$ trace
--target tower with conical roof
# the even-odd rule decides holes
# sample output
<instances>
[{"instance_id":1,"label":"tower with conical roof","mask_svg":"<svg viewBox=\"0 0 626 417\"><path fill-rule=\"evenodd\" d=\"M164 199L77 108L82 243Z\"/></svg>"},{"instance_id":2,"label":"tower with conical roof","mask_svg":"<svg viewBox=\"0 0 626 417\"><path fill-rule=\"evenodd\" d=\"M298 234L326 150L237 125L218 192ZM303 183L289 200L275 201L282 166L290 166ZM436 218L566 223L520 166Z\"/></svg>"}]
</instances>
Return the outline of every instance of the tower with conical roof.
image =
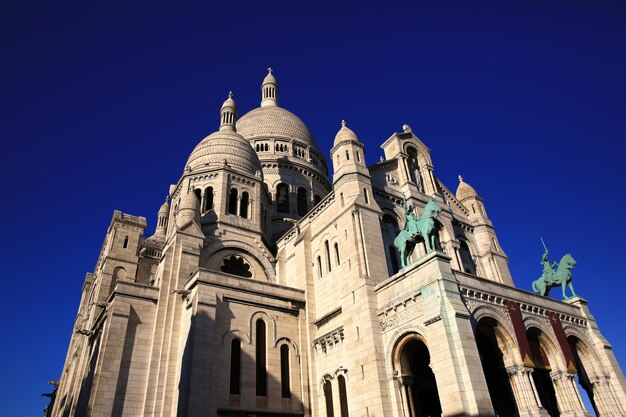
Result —
<instances>
[{"instance_id":1,"label":"tower with conical roof","mask_svg":"<svg viewBox=\"0 0 626 417\"><path fill-rule=\"evenodd\" d=\"M471 253L467 245L463 246L464 242L462 240L459 254L460 258L460 264L466 268L471 264L470 259L480 261L489 276L493 277L505 284L513 286L513 281L508 266L508 258L498 243L497 236L493 224L487 215L483 198L479 196L475 189L465 181L461 175L458 175L459 183L456 192L456 198L465 208L469 214L469 218L474 228L475 248L476 253Z\"/></svg>"}]
</instances>

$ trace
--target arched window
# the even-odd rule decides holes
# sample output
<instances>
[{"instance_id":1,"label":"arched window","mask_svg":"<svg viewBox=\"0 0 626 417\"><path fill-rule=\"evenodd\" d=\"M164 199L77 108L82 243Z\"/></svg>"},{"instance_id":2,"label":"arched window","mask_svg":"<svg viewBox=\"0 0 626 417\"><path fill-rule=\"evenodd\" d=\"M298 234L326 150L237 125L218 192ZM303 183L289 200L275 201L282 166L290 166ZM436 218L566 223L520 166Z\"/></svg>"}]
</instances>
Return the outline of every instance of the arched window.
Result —
<instances>
[{"instance_id":1,"label":"arched window","mask_svg":"<svg viewBox=\"0 0 626 417\"><path fill-rule=\"evenodd\" d=\"M277 212L284 213L289 213L290 210L289 205L289 190L287 184L278 184L276 191L276 206Z\"/></svg>"},{"instance_id":2,"label":"arched window","mask_svg":"<svg viewBox=\"0 0 626 417\"><path fill-rule=\"evenodd\" d=\"M341 264L340 260L338 244L337 241L334 245L335 254L336 260L336 264L339 265Z\"/></svg>"},{"instance_id":3,"label":"arched window","mask_svg":"<svg viewBox=\"0 0 626 417\"><path fill-rule=\"evenodd\" d=\"M417 180L419 173L418 154L416 149L412 147L407 148L408 159L407 163L408 167L408 174L411 181L417 184Z\"/></svg>"},{"instance_id":4,"label":"arched window","mask_svg":"<svg viewBox=\"0 0 626 417\"><path fill-rule=\"evenodd\" d=\"M393 274L397 273L399 270L399 268L397 256L397 251L394 245L389 245L389 256L391 264L391 266Z\"/></svg>"},{"instance_id":5,"label":"arched window","mask_svg":"<svg viewBox=\"0 0 626 417\"><path fill-rule=\"evenodd\" d=\"M221 267L220 268L221 271L230 274L248 278L251 278L252 276L250 265L247 264L243 258L235 255L231 255L231 256L224 259Z\"/></svg>"},{"instance_id":6,"label":"arched window","mask_svg":"<svg viewBox=\"0 0 626 417\"><path fill-rule=\"evenodd\" d=\"M264 149L265 151L269 151L269 146L266 142Z\"/></svg>"},{"instance_id":7,"label":"arched window","mask_svg":"<svg viewBox=\"0 0 626 417\"><path fill-rule=\"evenodd\" d=\"M113 275L109 291L109 294L113 292L117 283L117 282L125 280L127 275L125 268L121 267L116 267L113 272Z\"/></svg>"},{"instance_id":8,"label":"arched window","mask_svg":"<svg viewBox=\"0 0 626 417\"><path fill-rule=\"evenodd\" d=\"M194 189L194 193L196 197L199 200L197 201L201 201L201 190L199 189Z\"/></svg>"},{"instance_id":9,"label":"arched window","mask_svg":"<svg viewBox=\"0 0 626 417\"><path fill-rule=\"evenodd\" d=\"M297 189L297 211L299 216L303 216L307 213L308 209L308 201L307 192L305 188L301 187Z\"/></svg>"},{"instance_id":10,"label":"arched window","mask_svg":"<svg viewBox=\"0 0 626 417\"><path fill-rule=\"evenodd\" d=\"M205 204L204 211L207 211L213 208L213 187L207 187L205 190Z\"/></svg>"},{"instance_id":11,"label":"arched window","mask_svg":"<svg viewBox=\"0 0 626 417\"><path fill-rule=\"evenodd\" d=\"M266 357L266 323L261 319L257 319L256 324L256 395L266 397L267 395L267 380Z\"/></svg>"},{"instance_id":12,"label":"arched window","mask_svg":"<svg viewBox=\"0 0 626 417\"><path fill-rule=\"evenodd\" d=\"M237 214L237 210L238 190L235 188L231 188L229 199L228 210L229 214L233 214L235 215Z\"/></svg>"},{"instance_id":13,"label":"arched window","mask_svg":"<svg viewBox=\"0 0 626 417\"><path fill-rule=\"evenodd\" d=\"M390 276L393 275L399 271L398 255L397 250L393 244L393 242L397 235L399 230L396 219L390 214L384 214L382 220L382 232L383 242L386 244L387 250L386 256L387 260L388 272Z\"/></svg>"},{"instance_id":14,"label":"arched window","mask_svg":"<svg viewBox=\"0 0 626 417\"><path fill-rule=\"evenodd\" d=\"M244 218L248 218L249 195L248 192L243 192L241 196L240 205L240 216Z\"/></svg>"},{"instance_id":15,"label":"arched window","mask_svg":"<svg viewBox=\"0 0 626 417\"><path fill-rule=\"evenodd\" d=\"M476 265L473 260L471 253L467 244L465 241L460 241L460 255L462 264L462 268L464 272L471 274L476 274Z\"/></svg>"},{"instance_id":16,"label":"arched window","mask_svg":"<svg viewBox=\"0 0 626 417\"><path fill-rule=\"evenodd\" d=\"M344 194L342 193L340 193L340 199L341 207L344 207L345 202L344 201Z\"/></svg>"},{"instance_id":17,"label":"arched window","mask_svg":"<svg viewBox=\"0 0 626 417\"><path fill-rule=\"evenodd\" d=\"M290 381L289 355L289 348L287 344L283 344L280 349L281 373L281 386L282 398L291 398Z\"/></svg>"},{"instance_id":18,"label":"arched window","mask_svg":"<svg viewBox=\"0 0 626 417\"><path fill-rule=\"evenodd\" d=\"M334 417L333 403L332 394L332 385L329 379L324 382L323 389L325 399L326 411L326 416L329 417Z\"/></svg>"},{"instance_id":19,"label":"arched window","mask_svg":"<svg viewBox=\"0 0 626 417\"><path fill-rule=\"evenodd\" d=\"M346 160L350 160L349 150L348 152L346 149Z\"/></svg>"},{"instance_id":20,"label":"arched window","mask_svg":"<svg viewBox=\"0 0 626 417\"><path fill-rule=\"evenodd\" d=\"M230 374L230 389L229 393L232 395L240 395L241 369L241 343L239 339L233 339L231 343L231 351Z\"/></svg>"},{"instance_id":21,"label":"arched window","mask_svg":"<svg viewBox=\"0 0 626 417\"><path fill-rule=\"evenodd\" d=\"M323 273L322 266L321 256L317 256L317 260L318 272L319 278L321 278L323 277Z\"/></svg>"},{"instance_id":22,"label":"arched window","mask_svg":"<svg viewBox=\"0 0 626 417\"><path fill-rule=\"evenodd\" d=\"M315 194L314 197L314 204L316 205L320 202L322 198L319 195Z\"/></svg>"},{"instance_id":23,"label":"arched window","mask_svg":"<svg viewBox=\"0 0 626 417\"><path fill-rule=\"evenodd\" d=\"M332 270L332 264L330 255L330 251L329 242L327 241L326 240L324 244L325 246L325 252L327 263L327 268L328 272L331 272Z\"/></svg>"},{"instance_id":24,"label":"arched window","mask_svg":"<svg viewBox=\"0 0 626 417\"><path fill-rule=\"evenodd\" d=\"M126 235L123 242L123 248L128 248L129 241L129 237L130 236Z\"/></svg>"},{"instance_id":25,"label":"arched window","mask_svg":"<svg viewBox=\"0 0 626 417\"><path fill-rule=\"evenodd\" d=\"M341 417L349 417L348 408L347 394L345 377L343 375L339 375L337 379L338 380L339 394L340 405Z\"/></svg>"}]
</instances>

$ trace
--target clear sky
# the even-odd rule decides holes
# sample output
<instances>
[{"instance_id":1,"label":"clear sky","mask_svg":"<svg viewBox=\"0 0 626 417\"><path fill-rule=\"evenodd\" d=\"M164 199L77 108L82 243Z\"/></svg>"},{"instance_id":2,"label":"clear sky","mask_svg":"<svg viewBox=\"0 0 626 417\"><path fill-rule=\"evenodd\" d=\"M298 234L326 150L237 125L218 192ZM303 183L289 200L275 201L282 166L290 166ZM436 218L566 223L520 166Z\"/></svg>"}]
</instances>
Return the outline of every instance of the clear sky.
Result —
<instances>
[{"instance_id":1,"label":"clear sky","mask_svg":"<svg viewBox=\"0 0 626 417\"><path fill-rule=\"evenodd\" d=\"M132 2L4 1L0 7L0 102L1 172L5 202L2 207L0 318L4 335L0 348L0 415L8 416L38 415L48 400L38 395L49 390L46 382L60 377L85 273L92 270L114 209L147 217L149 234L154 230L156 214L171 184L178 181L189 153L202 138L217 129L219 107L232 88L241 115L260 104L260 82L271 65L280 84L280 104L298 115L311 129L326 156L343 118L366 145L367 160L374 164L382 153L379 145L406 122L431 149L436 175L454 192L459 173L484 197L517 286L526 290L541 273L542 235L556 260L569 251L579 263L574 272L575 289L588 303L622 365L626 365L626 338L623 321L626 220L621 217L624 205L626 114L626 1L561 1L359 2L349 5L338 2L230 2Z\"/></svg>"}]
</instances>

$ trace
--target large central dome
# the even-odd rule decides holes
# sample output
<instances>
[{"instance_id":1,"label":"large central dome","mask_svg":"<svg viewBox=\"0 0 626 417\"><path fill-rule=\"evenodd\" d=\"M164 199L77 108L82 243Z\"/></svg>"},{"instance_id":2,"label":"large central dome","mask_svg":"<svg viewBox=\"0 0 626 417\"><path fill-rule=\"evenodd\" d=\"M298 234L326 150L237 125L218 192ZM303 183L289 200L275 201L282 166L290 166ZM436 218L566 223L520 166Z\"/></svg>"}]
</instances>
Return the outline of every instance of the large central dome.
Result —
<instances>
[{"instance_id":1,"label":"large central dome","mask_svg":"<svg viewBox=\"0 0 626 417\"><path fill-rule=\"evenodd\" d=\"M301 119L286 109L276 106L264 106L252 110L240 118L237 123L237 132L248 140L252 140L260 137L269 138L295 139L303 142L303 144L315 147L317 150L317 145L310 131Z\"/></svg>"}]
</instances>

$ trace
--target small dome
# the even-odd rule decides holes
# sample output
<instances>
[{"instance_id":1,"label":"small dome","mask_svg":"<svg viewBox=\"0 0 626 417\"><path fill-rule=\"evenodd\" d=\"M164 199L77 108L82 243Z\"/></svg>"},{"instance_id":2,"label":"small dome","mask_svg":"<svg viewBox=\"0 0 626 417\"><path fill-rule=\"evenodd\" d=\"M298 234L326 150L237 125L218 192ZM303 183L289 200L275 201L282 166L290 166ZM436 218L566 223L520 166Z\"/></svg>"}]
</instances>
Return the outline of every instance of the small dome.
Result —
<instances>
[{"instance_id":1,"label":"small dome","mask_svg":"<svg viewBox=\"0 0 626 417\"><path fill-rule=\"evenodd\" d=\"M179 207L179 211L181 210L185 210L187 209L196 211L200 209L200 202L196 195L191 191L181 198L180 204Z\"/></svg>"},{"instance_id":2,"label":"small dome","mask_svg":"<svg viewBox=\"0 0 626 417\"><path fill-rule=\"evenodd\" d=\"M220 109L220 129L206 137L195 147L188 159L186 166L186 170L195 171L205 168L210 168L221 167L225 165L245 171L247 174L256 175L257 172L262 172L261 164L256 153L248 141L236 131L236 119L237 111L235 102L232 97L232 91Z\"/></svg>"},{"instance_id":3,"label":"small dome","mask_svg":"<svg viewBox=\"0 0 626 417\"><path fill-rule=\"evenodd\" d=\"M277 81L275 77L272 72L273 72L272 68L268 68L268 73L264 79L262 84L264 85L267 84L277 84Z\"/></svg>"},{"instance_id":4,"label":"small dome","mask_svg":"<svg viewBox=\"0 0 626 417\"><path fill-rule=\"evenodd\" d=\"M346 126L345 120L342 120L342 126L336 135L334 141L334 146L336 146L343 141L352 141L359 142L358 138L354 132Z\"/></svg>"},{"instance_id":5,"label":"small dome","mask_svg":"<svg viewBox=\"0 0 626 417\"><path fill-rule=\"evenodd\" d=\"M176 224L178 227L182 227L190 221L199 221L200 213L200 201L192 191L182 197L178 211L176 214Z\"/></svg>"},{"instance_id":6,"label":"small dome","mask_svg":"<svg viewBox=\"0 0 626 417\"><path fill-rule=\"evenodd\" d=\"M194 149L189 157L186 165L192 172L201 169L205 167L209 168L222 166L226 164L234 168L238 168L243 170L250 174L255 175L257 171L261 171L261 164L256 153L248 141L239 134L232 131L218 131L204 138Z\"/></svg>"},{"instance_id":7,"label":"small dome","mask_svg":"<svg viewBox=\"0 0 626 417\"><path fill-rule=\"evenodd\" d=\"M226 99L222 105L221 109L227 108L231 108L236 109L236 104L233 98L233 95L231 90L228 94L228 98Z\"/></svg>"},{"instance_id":8,"label":"small dome","mask_svg":"<svg viewBox=\"0 0 626 417\"><path fill-rule=\"evenodd\" d=\"M463 181L463 177L459 175L459 184L456 192L456 196L457 200L462 201L467 198L472 197L477 197L478 195L474 188L470 186L470 185Z\"/></svg>"},{"instance_id":9,"label":"small dome","mask_svg":"<svg viewBox=\"0 0 626 417\"><path fill-rule=\"evenodd\" d=\"M170 208L167 197L164 202L161 206L158 212L160 214L158 215L165 213L169 213Z\"/></svg>"}]
</instances>

